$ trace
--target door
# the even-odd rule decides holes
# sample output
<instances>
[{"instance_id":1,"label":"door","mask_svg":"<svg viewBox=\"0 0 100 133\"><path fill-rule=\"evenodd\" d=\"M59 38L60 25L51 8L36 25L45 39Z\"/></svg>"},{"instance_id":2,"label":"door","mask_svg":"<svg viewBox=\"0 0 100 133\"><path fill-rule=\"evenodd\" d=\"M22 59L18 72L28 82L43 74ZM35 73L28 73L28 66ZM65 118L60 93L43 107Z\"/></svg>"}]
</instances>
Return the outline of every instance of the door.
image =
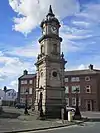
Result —
<instances>
[{"instance_id":1,"label":"door","mask_svg":"<svg viewBox=\"0 0 100 133\"><path fill-rule=\"evenodd\" d=\"M92 111L92 100L87 100L86 103L86 111Z\"/></svg>"}]
</instances>

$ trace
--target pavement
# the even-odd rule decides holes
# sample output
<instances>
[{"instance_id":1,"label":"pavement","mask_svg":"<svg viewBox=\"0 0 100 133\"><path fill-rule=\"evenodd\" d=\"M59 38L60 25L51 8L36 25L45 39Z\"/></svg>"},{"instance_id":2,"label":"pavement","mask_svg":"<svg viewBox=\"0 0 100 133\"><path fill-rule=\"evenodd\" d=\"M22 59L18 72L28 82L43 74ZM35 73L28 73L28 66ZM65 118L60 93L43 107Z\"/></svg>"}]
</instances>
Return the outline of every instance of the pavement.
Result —
<instances>
[{"instance_id":1,"label":"pavement","mask_svg":"<svg viewBox=\"0 0 100 133\"><path fill-rule=\"evenodd\" d=\"M13 120L9 119L0 119L0 133L8 132L11 133L12 131L16 132L14 131L21 131L25 130L23 131L28 131L40 129L45 129L57 127L66 126L70 125L71 123L66 122L63 124L60 120L56 121L55 120L53 121L48 120L50 121L45 120L47 121L33 120L29 121L23 120L22 121L17 119L11 119Z\"/></svg>"},{"instance_id":2,"label":"pavement","mask_svg":"<svg viewBox=\"0 0 100 133\"><path fill-rule=\"evenodd\" d=\"M83 117L87 117L89 120L96 121L100 121L100 112L96 112L88 111L84 111L86 112L81 112L81 113Z\"/></svg>"},{"instance_id":3,"label":"pavement","mask_svg":"<svg viewBox=\"0 0 100 133\"><path fill-rule=\"evenodd\" d=\"M66 119L63 124L62 120L56 119L40 120L37 119L37 115L33 112L31 110L29 111L30 115L26 116L25 114L24 116L24 110L22 109L16 109L12 107L3 107L4 111L6 112L19 113L20 115L19 117L15 118L7 118L3 119L5 118L0 118L0 133L9 133L13 132L13 133L17 131L21 132L23 131L25 132L30 131L34 130L32 131L47 129L52 129L60 127L60 128L62 127L71 126L76 124L78 125L82 125L80 124L84 122L82 121L78 121L68 122ZM86 114L86 112L84 113L83 111L83 113L85 117L88 115L88 111ZM98 115L99 117L100 113L98 113L96 114L94 114L94 116L98 114ZM92 117L92 112L91 115Z\"/></svg>"},{"instance_id":4,"label":"pavement","mask_svg":"<svg viewBox=\"0 0 100 133\"><path fill-rule=\"evenodd\" d=\"M22 132L20 131L28 131L37 130L46 129L58 127L67 126L75 124L75 122L68 122L67 120L62 123L62 120L56 119L40 120L38 120L36 114L31 112L31 110L29 111L30 115L26 116L25 114L24 116L24 110L22 109L17 109L9 107L3 107L3 110L8 113L12 112L13 113L20 113L20 116L16 118L0 118L0 133L9 133L18 131Z\"/></svg>"}]
</instances>

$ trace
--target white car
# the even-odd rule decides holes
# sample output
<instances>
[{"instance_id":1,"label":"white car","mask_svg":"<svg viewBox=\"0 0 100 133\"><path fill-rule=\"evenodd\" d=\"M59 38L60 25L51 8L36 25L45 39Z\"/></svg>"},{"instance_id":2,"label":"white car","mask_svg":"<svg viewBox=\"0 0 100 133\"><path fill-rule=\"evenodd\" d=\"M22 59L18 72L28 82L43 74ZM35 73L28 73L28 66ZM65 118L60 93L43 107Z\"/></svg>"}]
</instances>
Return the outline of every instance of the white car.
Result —
<instances>
[{"instance_id":1,"label":"white car","mask_svg":"<svg viewBox=\"0 0 100 133\"><path fill-rule=\"evenodd\" d=\"M75 108L67 106L66 109L68 111L70 111L75 112Z\"/></svg>"}]
</instances>

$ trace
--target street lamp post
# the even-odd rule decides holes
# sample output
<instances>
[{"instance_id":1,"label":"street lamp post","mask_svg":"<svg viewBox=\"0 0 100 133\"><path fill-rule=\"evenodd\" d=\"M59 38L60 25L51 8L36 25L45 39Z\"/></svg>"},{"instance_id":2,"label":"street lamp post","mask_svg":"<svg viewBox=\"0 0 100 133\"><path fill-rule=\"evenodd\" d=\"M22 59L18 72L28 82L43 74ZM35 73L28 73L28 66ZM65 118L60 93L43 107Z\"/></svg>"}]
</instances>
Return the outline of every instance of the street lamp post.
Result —
<instances>
[{"instance_id":1,"label":"street lamp post","mask_svg":"<svg viewBox=\"0 0 100 133\"><path fill-rule=\"evenodd\" d=\"M26 90L25 95L26 96L25 103L25 109L24 114L28 115L27 102L27 100L28 90Z\"/></svg>"},{"instance_id":2,"label":"street lamp post","mask_svg":"<svg viewBox=\"0 0 100 133\"><path fill-rule=\"evenodd\" d=\"M41 91L40 94L39 105L40 117L43 117L43 113L42 104L42 99L43 95ZM42 86L38 89L40 90L43 90L44 88Z\"/></svg>"},{"instance_id":3,"label":"street lamp post","mask_svg":"<svg viewBox=\"0 0 100 133\"><path fill-rule=\"evenodd\" d=\"M76 108L74 116L74 119L78 119L76 120L81 119L81 114L79 108L79 104L78 106L79 102L79 98L78 91L79 93L79 88L76 88L75 93L76 91Z\"/></svg>"}]
</instances>

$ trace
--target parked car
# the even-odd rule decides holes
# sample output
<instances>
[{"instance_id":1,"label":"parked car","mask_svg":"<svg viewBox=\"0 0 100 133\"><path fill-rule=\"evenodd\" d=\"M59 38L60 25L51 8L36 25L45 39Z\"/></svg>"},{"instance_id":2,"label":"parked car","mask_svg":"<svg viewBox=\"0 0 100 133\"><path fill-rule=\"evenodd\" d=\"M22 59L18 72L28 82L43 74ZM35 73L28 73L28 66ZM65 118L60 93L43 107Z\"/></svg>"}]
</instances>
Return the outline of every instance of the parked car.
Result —
<instances>
[{"instance_id":1,"label":"parked car","mask_svg":"<svg viewBox=\"0 0 100 133\"><path fill-rule=\"evenodd\" d=\"M67 106L66 109L66 111L70 111L75 112L76 109L73 107L71 107Z\"/></svg>"},{"instance_id":2,"label":"parked car","mask_svg":"<svg viewBox=\"0 0 100 133\"><path fill-rule=\"evenodd\" d=\"M25 108L25 103L18 103L15 105L15 108L21 109L19 108ZM29 105L27 105L27 109L31 109L31 106Z\"/></svg>"}]
</instances>

